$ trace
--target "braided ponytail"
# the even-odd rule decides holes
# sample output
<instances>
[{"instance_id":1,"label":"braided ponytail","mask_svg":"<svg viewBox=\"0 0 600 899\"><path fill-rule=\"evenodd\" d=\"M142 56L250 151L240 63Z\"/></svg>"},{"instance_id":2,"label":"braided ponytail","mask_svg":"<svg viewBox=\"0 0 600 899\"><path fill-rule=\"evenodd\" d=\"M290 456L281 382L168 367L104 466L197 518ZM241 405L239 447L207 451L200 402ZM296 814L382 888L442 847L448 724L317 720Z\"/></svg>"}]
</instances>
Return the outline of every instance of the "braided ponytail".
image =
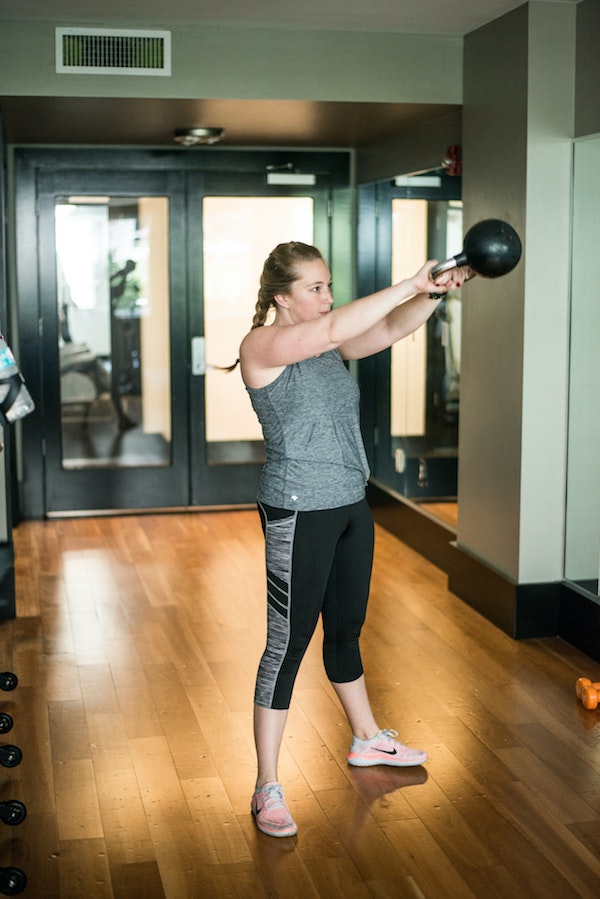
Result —
<instances>
[{"instance_id":1,"label":"braided ponytail","mask_svg":"<svg viewBox=\"0 0 600 899\"><path fill-rule=\"evenodd\" d=\"M297 280L299 276L296 265L303 262L322 259L322 253L315 247L298 241L290 241L276 246L266 259L261 276L258 296L252 321L251 330L265 325L270 309L276 305L275 296L279 294L287 294L293 282ZM239 363L239 358L234 364L227 367L214 367L227 372L233 371Z\"/></svg>"}]
</instances>

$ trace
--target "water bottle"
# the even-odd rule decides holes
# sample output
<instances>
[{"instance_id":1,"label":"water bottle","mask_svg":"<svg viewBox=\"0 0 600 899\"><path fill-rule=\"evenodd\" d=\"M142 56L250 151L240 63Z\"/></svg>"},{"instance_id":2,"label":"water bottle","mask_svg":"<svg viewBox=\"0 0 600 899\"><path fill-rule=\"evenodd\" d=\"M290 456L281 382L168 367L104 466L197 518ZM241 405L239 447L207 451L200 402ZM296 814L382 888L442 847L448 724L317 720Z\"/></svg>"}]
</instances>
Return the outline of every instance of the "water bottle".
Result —
<instances>
[{"instance_id":1,"label":"water bottle","mask_svg":"<svg viewBox=\"0 0 600 899\"><path fill-rule=\"evenodd\" d=\"M13 355L0 333L0 411L6 420L11 423L24 417L32 412L35 407L33 400L25 384L24 380Z\"/></svg>"}]
</instances>

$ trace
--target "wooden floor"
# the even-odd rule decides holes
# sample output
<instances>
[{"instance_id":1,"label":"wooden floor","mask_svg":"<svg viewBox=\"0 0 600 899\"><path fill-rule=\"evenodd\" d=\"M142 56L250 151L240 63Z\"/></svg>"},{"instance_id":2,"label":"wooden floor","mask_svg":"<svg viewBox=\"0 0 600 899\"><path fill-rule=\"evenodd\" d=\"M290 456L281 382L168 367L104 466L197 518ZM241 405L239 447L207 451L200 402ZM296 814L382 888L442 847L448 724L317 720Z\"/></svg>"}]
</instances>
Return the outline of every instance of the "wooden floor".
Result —
<instances>
[{"instance_id":1,"label":"wooden floor","mask_svg":"<svg viewBox=\"0 0 600 899\"><path fill-rule=\"evenodd\" d=\"M458 522L458 504L455 502L423 502L419 504L421 508L440 520L445 523L456 529Z\"/></svg>"},{"instance_id":2,"label":"wooden floor","mask_svg":"<svg viewBox=\"0 0 600 899\"><path fill-rule=\"evenodd\" d=\"M20 766L3 770L2 797L25 801L29 813L22 825L2 826L0 864L20 866L28 875L27 899L225 898L464 899L468 897L564 899L600 896L600 711L585 711L575 698L574 683L581 674L600 680L598 667L559 639L513 642L447 591L445 575L379 528L371 604L362 646L372 701L381 725L398 729L402 739L431 753L427 766L408 770L350 769L344 758L351 737L333 693L323 675L318 640L313 641L300 675L282 751L281 778L300 831L296 838L274 839L257 832L248 810L255 772L251 717L254 676L264 637L265 617L261 532L255 511L243 511L21 523L15 534L19 618L0 624L0 670L13 670L19 678L17 689L0 695L0 709L12 713L15 723L8 738L24 751Z\"/></svg>"}]
</instances>

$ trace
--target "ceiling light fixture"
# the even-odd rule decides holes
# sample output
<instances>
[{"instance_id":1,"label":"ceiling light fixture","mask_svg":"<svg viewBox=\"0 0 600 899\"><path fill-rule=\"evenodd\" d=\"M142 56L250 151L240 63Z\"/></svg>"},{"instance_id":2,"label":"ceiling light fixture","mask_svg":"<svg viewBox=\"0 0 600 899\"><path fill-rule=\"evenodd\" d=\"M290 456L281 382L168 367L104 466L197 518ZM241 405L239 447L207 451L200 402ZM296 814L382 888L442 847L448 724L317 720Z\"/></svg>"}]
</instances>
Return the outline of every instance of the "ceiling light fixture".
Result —
<instances>
[{"instance_id":1,"label":"ceiling light fixture","mask_svg":"<svg viewBox=\"0 0 600 899\"><path fill-rule=\"evenodd\" d=\"M210 145L218 142L224 137L224 129L215 127L192 127L188 128L178 129L174 131L174 141L185 147L189 147L201 145Z\"/></svg>"}]
</instances>

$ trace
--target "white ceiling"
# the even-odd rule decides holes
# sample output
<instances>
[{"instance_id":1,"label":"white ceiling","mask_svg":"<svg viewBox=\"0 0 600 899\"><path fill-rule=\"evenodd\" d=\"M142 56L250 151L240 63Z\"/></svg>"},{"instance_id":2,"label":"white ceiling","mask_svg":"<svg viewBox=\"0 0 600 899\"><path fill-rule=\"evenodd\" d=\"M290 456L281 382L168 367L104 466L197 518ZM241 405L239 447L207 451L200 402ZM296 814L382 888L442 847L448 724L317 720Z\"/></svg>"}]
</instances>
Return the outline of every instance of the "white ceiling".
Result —
<instances>
[{"instance_id":1,"label":"white ceiling","mask_svg":"<svg viewBox=\"0 0 600 899\"><path fill-rule=\"evenodd\" d=\"M0 96L4 135L7 143L66 144L170 145L174 129L196 124L223 126L227 146L288 146L357 148L366 142L387 138L417 124L434 120L453 108L433 105L377 103L373 104L221 99L171 100ZM522 5L524 0L323 0L101 0L0 0L0 41L2 21L47 22L64 25L101 25L147 27L166 27L193 22L256 27L463 35ZM553 0L553 2L576 3L580 0Z\"/></svg>"},{"instance_id":2,"label":"white ceiling","mask_svg":"<svg viewBox=\"0 0 600 899\"><path fill-rule=\"evenodd\" d=\"M525 0L325 0L205 0L101 0L13 0L0 0L0 20L54 22L66 25L116 23L159 26L200 22L258 27L293 27L309 29L331 29L361 31L463 35L522 5ZM554 2L576 3L580 0L554 0Z\"/></svg>"}]
</instances>

